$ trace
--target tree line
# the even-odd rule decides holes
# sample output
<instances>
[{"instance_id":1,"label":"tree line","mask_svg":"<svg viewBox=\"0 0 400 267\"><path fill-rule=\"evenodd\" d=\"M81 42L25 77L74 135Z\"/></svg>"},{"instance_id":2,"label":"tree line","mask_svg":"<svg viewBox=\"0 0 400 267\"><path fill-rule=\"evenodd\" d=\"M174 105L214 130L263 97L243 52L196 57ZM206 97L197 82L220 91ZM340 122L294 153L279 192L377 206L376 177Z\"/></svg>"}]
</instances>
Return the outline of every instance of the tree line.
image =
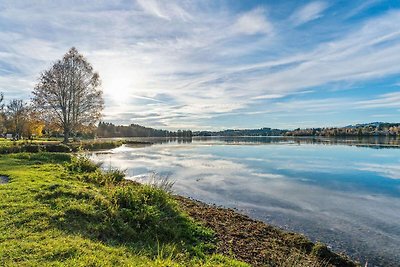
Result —
<instances>
[{"instance_id":1,"label":"tree line","mask_svg":"<svg viewBox=\"0 0 400 267\"><path fill-rule=\"evenodd\" d=\"M196 136L229 136L227 137L234 136L281 136L285 134L288 130L284 130L268 128L264 127L266 128L254 129L230 129L219 131L198 131L194 132L195 137Z\"/></svg>"},{"instance_id":2,"label":"tree line","mask_svg":"<svg viewBox=\"0 0 400 267\"><path fill-rule=\"evenodd\" d=\"M290 131L289 131L284 135L288 136L317 136L332 137L355 136L360 136L364 137L369 136L396 136L400 135L400 123L372 123L370 124L361 124L353 126L339 127L313 128L300 129L300 128Z\"/></svg>"},{"instance_id":3,"label":"tree line","mask_svg":"<svg viewBox=\"0 0 400 267\"><path fill-rule=\"evenodd\" d=\"M225 136L229 137L234 136L316 136L331 137L354 136L360 136L364 137L373 136L400 136L400 123L390 123L376 122L374 123L360 124L352 126L340 127L311 128L305 128L303 129L299 128L292 130L274 129L270 128L252 129L230 129L219 131L197 131L192 134L195 136Z\"/></svg>"},{"instance_id":4,"label":"tree line","mask_svg":"<svg viewBox=\"0 0 400 267\"><path fill-rule=\"evenodd\" d=\"M41 136L44 128L44 123L37 117L39 117L36 111L24 101L20 99L12 99L7 102L5 101L3 93L0 93L0 134L6 137L6 134L10 134L17 139L23 136L29 137L36 136Z\"/></svg>"},{"instance_id":5,"label":"tree line","mask_svg":"<svg viewBox=\"0 0 400 267\"><path fill-rule=\"evenodd\" d=\"M107 138L114 137L171 137L188 138L192 137L192 131L188 130L184 130L172 131L155 129L147 127L142 126L137 124L132 124L128 126L120 125L115 125L111 123L104 122L100 122L97 128L96 132L98 137L103 137Z\"/></svg>"}]
</instances>

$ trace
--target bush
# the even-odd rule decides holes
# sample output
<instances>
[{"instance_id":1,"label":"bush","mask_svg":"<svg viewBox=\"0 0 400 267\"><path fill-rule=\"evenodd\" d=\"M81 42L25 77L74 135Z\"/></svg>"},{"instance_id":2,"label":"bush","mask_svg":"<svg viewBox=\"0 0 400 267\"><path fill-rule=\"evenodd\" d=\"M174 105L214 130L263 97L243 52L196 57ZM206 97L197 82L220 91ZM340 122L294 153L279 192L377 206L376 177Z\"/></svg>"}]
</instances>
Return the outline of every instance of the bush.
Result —
<instances>
[{"instance_id":1,"label":"bush","mask_svg":"<svg viewBox=\"0 0 400 267\"><path fill-rule=\"evenodd\" d=\"M91 142L71 143L70 146L72 150L72 151L76 152L82 150L87 150L91 151L96 150L101 150L112 149L118 147L122 145L122 142L120 141L101 141L97 142Z\"/></svg>"},{"instance_id":2,"label":"bush","mask_svg":"<svg viewBox=\"0 0 400 267\"><path fill-rule=\"evenodd\" d=\"M176 203L169 194L160 189L145 185L137 185L131 183L121 186L113 187L111 191L111 199L117 215L119 219L118 224L123 226L128 225L134 228L135 232L141 233L141 240L150 239L147 241L154 241L155 236L159 242L164 242L179 241L182 246L191 254L202 255L202 251L207 250L212 248L210 241L212 240L213 236L212 232L191 221L189 218L180 213ZM193 245L190 247L186 246L189 244Z\"/></svg>"},{"instance_id":3,"label":"bush","mask_svg":"<svg viewBox=\"0 0 400 267\"><path fill-rule=\"evenodd\" d=\"M120 182L124 179L125 175L124 171L117 170L103 171L99 169L94 172L90 172L84 173L78 177L82 180L82 181L92 183L99 185L116 184Z\"/></svg>"},{"instance_id":4,"label":"bush","mask_svg":"<svg viewBox=\"0 0 400 267\"><path fill-rule=\"evenodd\" d=\"M0 154L4 154L19 153L23 152L23 151L21 146L14 145L10 145L12 146L1 146L0 149Z\"/></svg>"},{"instance_id":5,"label":"bush","mask_svg":"<svg viewBox=\"0 0 400 267\"><path fill-rule=\"evenodd\" d=\"M38 162L41 163L61 163L70 162L71 160L71 154L63 153L59 153L55 154L55 153L44 152L34 153L23 152L21 153L16 153L13 155L8 156L10 157L20 159L28 160L33 163L37 164Z\"/></svg>"},{"instance_id":6,"label":"bush","mask_svg":"<svg viewBox=\"0 0 400 267\"><path fill-rule=\"evenodd\" d=\"M24 143L18 143L20 144L13 142L15 143L4 145L5 146L0 146L0 154L23 153L21 152L34 153L38 153L43 151L46 152L51 152L66 153L71 152L71 149L67 146L63 144L48 144L42 143L44 144Z\"/></svg>"},{"instance_id":7,"label":"bush","mask_svg":"<svg viewBox=\"0 0 400 267\"><path fill-rule=\"evenodd\" d=\"M111 169L104 172L104 175L108 176L109 178L108 180L113 183L117 183L123 181L125 177L126 176L125 171L117 169Z\"/></svg>"},{"instance_id":8,"label":"bush","mask_svg":"<svg viewBox=\"0 0 400 267\"><path fill-rule=\"evenodd\" d=\"M23 145L22 147L22 151L30 153L37 153L41 151L43 149L42 146L33 144L29 144L27 145Z\"/></svg>"},{"instance_id":9,"label":"bush","mask_svg":"<svg viewBox=\"0 0 400 267\"><path fill-rule=\"evenodd\" d=\"M100 169L101 164L97 164L91 161L87 156L83 155L77 155L79 156L72 157L71 161L64 166L70 171L78 174L78 178L83 181L93 183L99 185L116 184L122 181L125 177L125 171L120 170L116 169L112 169L105 171Z\"/></svg>"},{"instance_id":10,"label":"bush","mask_svg":"<svg viewBox=\"0 0 400 267\"><path fill-rule=\"evenodd\" d=\"M88 173L97 171L99 169L100 165L94 163L84 155L79 155L77 156L72 158L70 163L66 164L66 168L70 171L72 172L83 173Z\"/></svg>"},{"instance_id":11,"label":"bush","mask_svg":"<svg viewBox=\"0 0 400 267\"><path fill-rule=\"evenodd\" d=\"M168 196L164 191L147 186L123 186L121 187L117 187L113 193L112 199L114 203L120 210L120 214L126 224L127 223L134 225L140 230L145 230L146 228L155 226L162 227L161 220L165 220L171 217L175 217L176 215L174 210L173 210Z\"/></svg>"},{"instance_id":12,"label":"bush","mask_svg":"<svg viewBox=\"0 0 400 267\"><path fill-rule=\"evenodd\" d=\"M68 146L64 144L49 144L44 147L47 152L51 152L66 153L71 152L71 148Z\"/></svg>"},{"instance_id":13,"label":"bush","mask_svg":"<svg viewBox=\"0 0 400 267\"><path fill-rule=\"evenodd\" d=\"M155 172L154 172L150 174L148 184L153 187L157 188L169 193L172 193L172 188L176 182L171 180L169 175L161 175Z\"/></svg>"}]
</instances>

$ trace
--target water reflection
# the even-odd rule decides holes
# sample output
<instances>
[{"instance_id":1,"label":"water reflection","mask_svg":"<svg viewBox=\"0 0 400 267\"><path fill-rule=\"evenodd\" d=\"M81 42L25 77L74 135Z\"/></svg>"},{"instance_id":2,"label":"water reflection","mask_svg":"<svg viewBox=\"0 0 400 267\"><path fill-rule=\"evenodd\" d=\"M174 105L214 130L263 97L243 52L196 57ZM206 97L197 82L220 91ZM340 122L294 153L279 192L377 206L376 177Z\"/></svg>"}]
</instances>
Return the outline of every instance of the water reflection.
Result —
<instances>
[{"instance_id":1,"label":"water reflection","mask_svg":"<svg viewBox=\"0 0 400 267\"><path fill-rule=\"evenodd\" d=\"M125 140L142 141L160 144L188 144L192 143L228 144L299 144L297 145L306 144L338 145L348 145L375 148L400 148L400 138L391 136L361 137L337 137L333 138L329 137L302 137L280 136L250 136L252 137L244 136L220 137L219 136L213 137L202 137L197 137L179 138L169 137L165 138L155 137L144 137L122 138L103 138L106 140L114 139L115 140Z\"/></svg>"},{"instance_id":2,"label":"water reflection","mask_svg":"<svg viewBox=\"0 0 400 267\"><path fill-rule=\"evenodd\" d=\"M176 181L174 189L177 193L196 198L208 202L238 208L254 217L288 229L305 233L313 239L323 241L340 251L344 250L361 259L369 259L370 264L376 262L381 258L385 267L400 261L400 182L400 150L394 149L374 150L366 147L320 144L333 144L340 141L320 141L301 139L297 141L274 138L263 139L268 145L257 145L257 140L247 144L242 139L238 141L227 139L208 139L194 139L190 142L170 142L139 148L122 147L112 150L112 155L102 154L93 155L93 159L104 162L106 167L110 166L126 169L130 178L146 182L146 174L155 171L161 174L169 174Z\"/></svg>"}]
</instances>

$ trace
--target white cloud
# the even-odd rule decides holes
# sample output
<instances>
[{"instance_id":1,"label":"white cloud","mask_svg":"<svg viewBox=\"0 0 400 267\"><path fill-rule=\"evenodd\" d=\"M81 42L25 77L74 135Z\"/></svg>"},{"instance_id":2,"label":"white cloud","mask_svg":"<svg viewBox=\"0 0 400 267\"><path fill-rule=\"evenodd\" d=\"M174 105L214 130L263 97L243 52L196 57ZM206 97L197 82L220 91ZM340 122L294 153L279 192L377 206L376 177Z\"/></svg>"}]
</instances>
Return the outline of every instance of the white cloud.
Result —
<instances>
[{"instance_id":1,"label":"white cloud","mask_svg":"<svg viewBox=\"0 0 400 267\"><path fill-rule=\"evenodd\" d=\"M262 8L257 8L240 16L234 26L234 29L239 33L247 34L251 35L254 34L263 33L267 34L272 32L273 31L273 27L271 23L265 18L265 12Z\"/></svg>"},{"instance_id":2,"label":"white cloud","mask_svg":"<svg viewBox=\"0 0 400 267\"><path fill-rule=\"evenodd\" d=\"M350 11L346 16L348 18L352 17L359 14L368 9L372 7L382 1L383 0L364 0L362 3Z\"/></svg>"},{"instance_id":3,"label":"white cloud","mask_svg":"<svg viewBox=\"0 0 400 267\"><path fill-rule=\"evenodd\" d=\"M163 19L169 20L174 19L189 20L193 17L188 13L183 8L171 1L165 2L167 1L149 0L136 0L139 6L147 13L153 16Z\"/></svg>"},{"instance_id":4,"label":"white cloud","mask_svg":"<svg viewBox=\"0 0 400 267\"><path fill-rule=\"evenodd\" d=\"M356 102L355 105L359 108L390 108L394 107L395 108L399 108L400 106L400 92L396 92L392 93L389 93L381 95L378 98L374 99L367 100L361 101Z\"/></svg>"},{"instance_id":5,"label":"white cloud","mask_svg":"<svg viewBox=\"0 0 400 267\"><path fill-rule=\"evenodd\" d=\"M166 14L165 13L160 6L157 1L153 0L137 0L138 4L142 7L144 11L152 15L165 19L170 19L170 17Z\"/></svg>"},{"instance_id":6,"label":"white cloud","mask_svg":"<svg viewBox=\"0 0 400 267\"><path fill-rule=\"evenodd\" d=\"M319 18L323 16L323 11L328 8L328 7L327 3L319 1L315 1L307 4L302 7L294 12L290 18L291 21L297 26L308 22Z\"/></svg>"}]
</instances>

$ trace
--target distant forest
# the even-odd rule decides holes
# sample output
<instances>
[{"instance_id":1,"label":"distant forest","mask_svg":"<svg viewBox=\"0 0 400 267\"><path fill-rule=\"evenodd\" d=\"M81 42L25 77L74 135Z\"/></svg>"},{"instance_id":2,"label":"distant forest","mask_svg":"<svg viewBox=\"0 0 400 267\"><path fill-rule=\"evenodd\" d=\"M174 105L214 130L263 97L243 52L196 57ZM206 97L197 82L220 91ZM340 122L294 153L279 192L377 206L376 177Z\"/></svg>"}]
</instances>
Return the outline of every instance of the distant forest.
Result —
<instances>
[{"instance_id":1,"label":"distant forest","mask_svg":"<svg viewBox=\"0 0 400 267\"><path fill-rule=\"evenodd\" d=\"M392 123L375 122L363 124L351 125L344 127L309 128L302 129L298 128L294 130L286 130L266 128L256 129L231 129L219 131L198 131L193 133L194 136L270 136L319 136L328 137L359 136L400 136L400 123Z\"/></svg>"},{"instance_id":2,"label":"distant forest","mask_svg":"<svg viewBox=\"0 0 400 267\"><path fill-rule=\"evenodd\" d=\"M259 129L230 129L219 131L198 131L193 133L194 136L280 136L285 135L288 131L289 130L285 130L266 128L263 128Z\"/></svg>"},{"instance_id":3,"label":"distant forest","mask_svg":"<svg viewBox=\"0 0 400 267\"><path fill-rule=\"evenodd\" d=\"M313 128L301 129L296 129L288 132L284 135L291 136L340 136L389 136L396 136L400 135L400 123L392 123L375 122L371 123L352 125L344 127Z\"/></svg>"},{"instance_id":4,"label":"distant forest","mask_svg":"<svg viewBox=\"0 0 400 267\"><path fill-rule=\"evenodd\" d=\"M111 123L104 122L100 122L97 128L96 132L98 137L106 138L117 137L171 137L188 138L192 137L192 131L188 130L184 130L172 131L155 129L147 127L142 126L137 124L132 124L128 126L119 125L115 125Z\"/></svg>"},{"instance_id":5,"label":"distant forest","mask_svg":"<svg viewBox=\"0 0 400 267\"><path fill-rule=\"evenodd\" d=\"M310 128L290 130L275 129L271 128L249 129L230 129L219 131L197 131L185 130L171 131L146 127L136 124L132 124L128 126L119 125L115 125L111 123L104 122L100 122L96 130L97 137L109 138L114 137L169 137L190 138L193 136L207 137L205 136L225 136L229 137L240 136L317 136L330 137L361 136L365 137L370 136L400 136L400 123L388 123L376 122L364 124L351 125L343 127Z\"/></svg>"}]
</instances>

